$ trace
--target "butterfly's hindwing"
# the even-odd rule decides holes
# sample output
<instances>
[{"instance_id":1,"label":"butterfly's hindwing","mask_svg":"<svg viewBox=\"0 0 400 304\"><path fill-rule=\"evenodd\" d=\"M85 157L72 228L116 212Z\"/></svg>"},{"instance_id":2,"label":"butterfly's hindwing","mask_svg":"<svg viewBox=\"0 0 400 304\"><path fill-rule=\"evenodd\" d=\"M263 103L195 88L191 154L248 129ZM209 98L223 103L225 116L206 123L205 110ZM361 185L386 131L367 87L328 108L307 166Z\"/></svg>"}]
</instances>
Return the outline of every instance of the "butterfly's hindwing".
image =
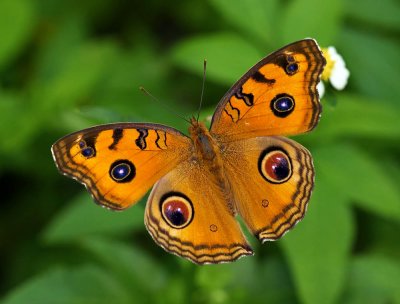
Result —
<instances>
[{"instance_id":1,"label":"butterfly's hindwing","mask_svg":"<svg viewBox=\"0 0 400 304\"><path fill-rule=\"evenodd\" d=\"M254 235L262 241L278 239L304 216L308 202L310 198L314 183L314 171L311 154L301 145L289 139L281 137L258 137L228 143L227 151L224 155L224 162L227 176L231 183L236 208Z\"/></svg>"}]
</instances>

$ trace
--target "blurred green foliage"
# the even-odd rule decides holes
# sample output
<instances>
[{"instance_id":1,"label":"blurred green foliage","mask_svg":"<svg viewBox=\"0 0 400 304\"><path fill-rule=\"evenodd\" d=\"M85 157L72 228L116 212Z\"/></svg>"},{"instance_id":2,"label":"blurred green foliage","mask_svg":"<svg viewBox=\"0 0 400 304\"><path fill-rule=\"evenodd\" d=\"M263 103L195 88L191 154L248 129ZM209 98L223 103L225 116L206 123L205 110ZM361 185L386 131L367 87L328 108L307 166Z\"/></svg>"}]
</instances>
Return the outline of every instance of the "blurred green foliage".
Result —
<instances>
[{"instance_id":1,"label":"blurred green foliage","mask_svg":"<svg viewBox=\"0 0 400 304\"><path fill-rule=\"evenodd\" d=\"M0 250L0 290L3 304L28 303L262 303L400 303L400 86L398 82L400 78L400 3L394 0L319 1L315 0L210 0L178 1L173 4L162 1L0 0L0 165L1 175ZM208 59L204 115L209 115L222 95L242 74L262 57L285 44L306 37L315 37L322 46L334 45L344 57L351 73L348 88L343 92L328 93L323 99L324 109L320 124L311 134L295 137L313 153L316 169L316 184L306 217L294 230L278 242L260 245L252 238L257 255L228 264L201 267L166 253L152 241L143 224L143 202L123 213L114 213L98 207L80 185L59 175L53 163L49 150L52 143L67 133L99 123L122 121L149 121L167 124L185 130L186 124L139 92L138 87L143 85L166 104L184 115L194 114L199 102L203 59Z\"/></svg>"}]
</instances>

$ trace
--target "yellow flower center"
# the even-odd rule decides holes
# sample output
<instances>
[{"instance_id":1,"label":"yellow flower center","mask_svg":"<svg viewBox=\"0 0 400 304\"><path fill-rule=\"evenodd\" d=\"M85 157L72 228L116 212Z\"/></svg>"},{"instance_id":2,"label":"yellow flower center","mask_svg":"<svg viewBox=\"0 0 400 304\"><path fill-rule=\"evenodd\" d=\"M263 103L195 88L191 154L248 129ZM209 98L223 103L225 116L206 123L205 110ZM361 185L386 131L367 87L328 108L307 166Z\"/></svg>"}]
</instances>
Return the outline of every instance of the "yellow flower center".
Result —
<instances>
[{"instance_id":1,"label":"yellow flower center","mask_svg":"<svg viewBox=\"0 0 400 304\"><path fill-rule=\"evenodd\" d=\"M327 48L322 48L322 52L326 60L326 65L323 72L321 77L323 81L328 81L335 63L332 59L329 53Z\"/></svg>"}]
</instances>

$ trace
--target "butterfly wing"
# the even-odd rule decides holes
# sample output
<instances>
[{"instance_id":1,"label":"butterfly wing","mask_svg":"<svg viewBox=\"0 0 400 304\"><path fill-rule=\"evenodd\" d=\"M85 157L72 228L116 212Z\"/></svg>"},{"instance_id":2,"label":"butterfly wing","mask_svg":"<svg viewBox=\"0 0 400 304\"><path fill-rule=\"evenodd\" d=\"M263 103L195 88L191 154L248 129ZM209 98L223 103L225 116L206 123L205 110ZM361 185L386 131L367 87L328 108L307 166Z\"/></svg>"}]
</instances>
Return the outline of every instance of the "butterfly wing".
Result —
<instances>
[{"instance_id":1,"label":"butterfly wing","mask_svg":"<svg viewBox=\"0 0 400 304\"><path fill-rule=\"evenodd\" d=\"M262 241L278 239L304 216L314 183L314 172L312 158L307 149L292 140L282 137L258 137L231 142L227 147L226 153L223 155L226 174L231 183L236 209L254 235Z\"/></svg>"},{"instance_id":2,"label":"butterfly wing","mask_svg":"<svg viewBox=\"0 0 400 304\"><path fill-rule=\"evenodd\" d=\"M155 182L188 156L191 145L190 139L175 129L161 125L153 124L120 123L94 127L70 134L56 142L52 147L53 158L60 172L84 184L97 203L112 209L125 209L139 200Z\"/></svg>"},{"instance_id":3,"label":"butterfly wing","mask_svg":"<svg viewBox=\"0 0 400 304\"><path fill-rule=\"evenodd\" d=\"M147 229L157 244L167 251L188 259L198 264L216 263L233 261L245 255L252 255L253 252L242 233L239 225L234 216L233 210L227 203L227 195L221 191L213 175L198 163L188 160L170 172L157 183L150 194L146 207L145 216L145 222Z\"/></svg>"},{"instance_id":4,"label":"butterfly wing","mask_svg":"<svg viewBox=\"0 0 400 304\"><path fill-rule=\"evenodd\" d=\"M311 39L306 39L288 45L264 58L247 72L225 95L219 103L212 120L211 133L236 139L258 136L283 135L292 135L306 132L315 127L319 119L321 108L316 87L325 64L325 60L315 40Z\"/></svg>"}]
</instances>

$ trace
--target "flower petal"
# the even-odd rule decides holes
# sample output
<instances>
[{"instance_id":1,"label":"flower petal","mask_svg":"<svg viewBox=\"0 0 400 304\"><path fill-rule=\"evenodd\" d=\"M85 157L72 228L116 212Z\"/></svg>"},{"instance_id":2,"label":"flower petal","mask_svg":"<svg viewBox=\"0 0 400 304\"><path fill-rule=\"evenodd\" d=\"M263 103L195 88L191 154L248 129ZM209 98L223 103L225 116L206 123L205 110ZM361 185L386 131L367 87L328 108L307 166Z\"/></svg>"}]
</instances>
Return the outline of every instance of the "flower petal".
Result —
<instances>
[{"instance_id":1,"label":"flower petal","mask_svg":"<svg viewBox=\"0 0 400 304\"><path fill-rule=\"evenodd\" d=\"M341 66L337 66L336 64L332 70L330 78L330 82L335 89L339 90L343 90L347 84L350 73L348 69L346 68L344 64Z\"/></svg>"},{"instance_id":2,"label":"flower petal","mask_svg":"<svg viewBox=\"0 0 400 304\"><path fill-rule=\"evenodd\" d=\"M317 90L320 98L322 98L325 92L325 87L323 82L321 81L320 81L317 86Z\"/></svg>"}]
</instances>

